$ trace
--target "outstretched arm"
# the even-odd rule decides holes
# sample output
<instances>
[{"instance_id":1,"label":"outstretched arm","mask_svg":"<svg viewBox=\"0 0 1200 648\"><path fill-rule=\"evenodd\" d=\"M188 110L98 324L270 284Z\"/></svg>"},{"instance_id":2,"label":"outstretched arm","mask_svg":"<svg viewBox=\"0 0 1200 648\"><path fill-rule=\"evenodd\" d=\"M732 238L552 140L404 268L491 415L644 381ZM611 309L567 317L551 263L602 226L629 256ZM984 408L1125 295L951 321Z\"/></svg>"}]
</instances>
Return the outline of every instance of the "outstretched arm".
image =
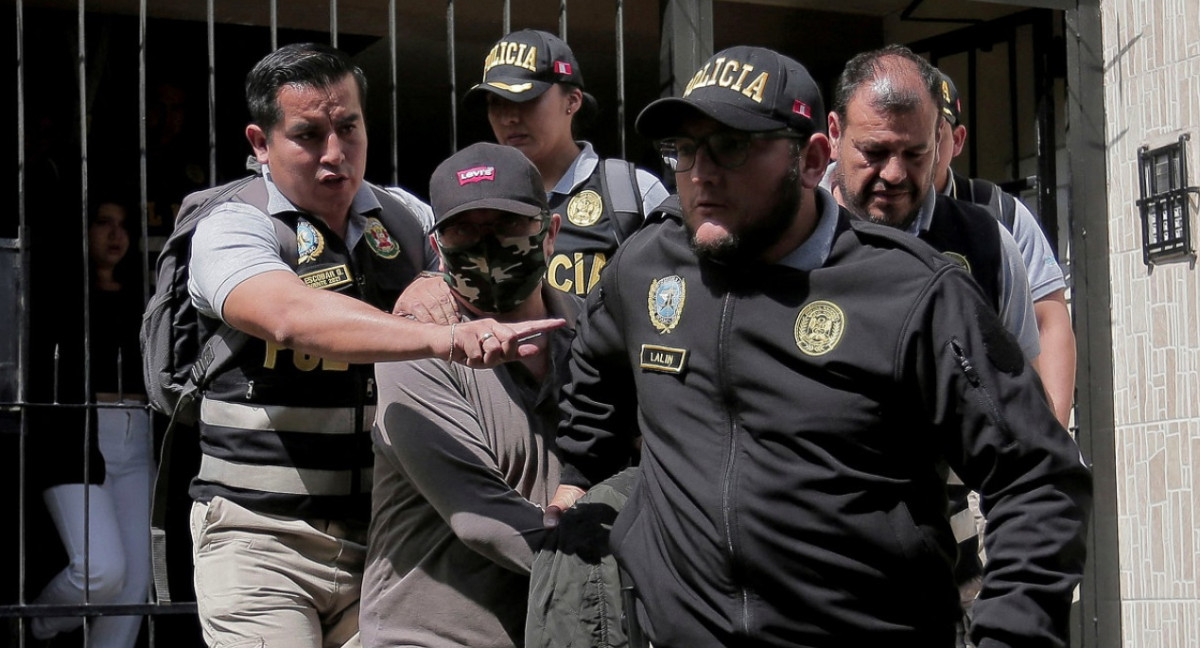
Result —
<instances>
[{"instance_id":1,"label":"outstretched arm","mask_svg":"<svg viewBox=\"0 0 1200 648\"><path fill-rule=\"evenodd\" d=\"M559 319L542 320L505 324L488 319L443 326L419 323L378 310L370 305L343 294L309 288L294 274L288 271L274 270L250 277L234 287L224 302L222 316L227 323L256 337L302 352L344 362L363 363L424 358L447 358L474 367L492 366L538 353L536 345L520 342L522 338L562 326L565 322Z\"/></svg>"}]
</instances>

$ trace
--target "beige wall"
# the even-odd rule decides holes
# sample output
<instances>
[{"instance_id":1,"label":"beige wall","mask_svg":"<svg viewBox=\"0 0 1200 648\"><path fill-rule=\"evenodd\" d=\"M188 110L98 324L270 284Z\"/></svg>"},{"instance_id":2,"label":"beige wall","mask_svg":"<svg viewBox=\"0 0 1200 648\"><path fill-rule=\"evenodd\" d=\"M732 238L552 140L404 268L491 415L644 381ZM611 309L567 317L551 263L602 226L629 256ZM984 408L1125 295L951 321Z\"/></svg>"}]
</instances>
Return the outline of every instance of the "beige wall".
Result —
<instances>
[{"instance_id":1,"label":"beige wall","mask_svg":"<svg viewBox=\"0 0 1200 648\"><path fill-rule=\"evenodd\" d=\"M1149 268L1142 262L1140 220L1135 202L1139 195L1137 156L1139 146L1162 146L1188 133L1189 186L1200 184L1200 6L1196 0L1104 0L1102 10L1108 155L1114 380L1123 646L1200 647L1200 446L1200 270L1185 261ZM1196 248L1197 200L1192 199L1192 245Z\"/></svg>"}]
</instances>

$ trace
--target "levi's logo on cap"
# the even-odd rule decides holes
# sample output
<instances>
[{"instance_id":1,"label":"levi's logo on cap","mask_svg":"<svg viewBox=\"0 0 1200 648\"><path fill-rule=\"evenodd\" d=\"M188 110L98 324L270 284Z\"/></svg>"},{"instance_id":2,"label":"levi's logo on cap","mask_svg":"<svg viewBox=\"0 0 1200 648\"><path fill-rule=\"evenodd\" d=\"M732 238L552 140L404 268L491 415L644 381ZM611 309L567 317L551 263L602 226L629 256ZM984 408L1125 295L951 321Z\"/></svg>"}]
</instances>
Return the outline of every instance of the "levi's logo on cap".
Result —
<instances>
[{"instance_id":1,"label":"levi's logo on cap","mask_svg":"<svg viewBox=\"0 0 1200 648\"><path fill-rule=\"evenodd\" d=\"M479 166L458 171L457 174L458 181L460 186L483 181L494 181L495 177L495 168L492 166Z\"/></svg>"},{"instance_id":2,"label":"levi's logo on cap","mask_svg":"<svg viewBox=\"0 0 1200 648\"><path fill-rule=\"evenodd\" d=\"M762 103L765 90L770 74L766 72L759 72L754 75L755 67L730 58L720 57L706 63L694 76L687 85L682 96L687 98L694 90L712 86L716 86L737 92L758 103Z\"/></svg>"}]
</instances>

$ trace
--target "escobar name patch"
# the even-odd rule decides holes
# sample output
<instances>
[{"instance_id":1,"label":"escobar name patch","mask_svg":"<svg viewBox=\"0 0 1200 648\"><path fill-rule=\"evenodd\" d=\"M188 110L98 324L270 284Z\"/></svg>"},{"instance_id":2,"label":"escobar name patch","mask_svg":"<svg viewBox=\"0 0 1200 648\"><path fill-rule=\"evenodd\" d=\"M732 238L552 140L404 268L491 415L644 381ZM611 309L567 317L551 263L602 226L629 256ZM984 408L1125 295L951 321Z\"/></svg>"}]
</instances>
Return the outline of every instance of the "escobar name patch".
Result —
<instances>
[{"instance_id":1,"label":"escobar name patch","mask_svg":"<svg viewBox=\"0 0 1200 648\"><path fill-rule=\"evenodd\" d=\"M846 320L843 311L834 303L827 301L815 301L805 306L798 315L794 327L795 342L800 351L809 356L821 356L833 350L841 341L845 328Z\"/></svg>"},{"instance_id":2,"label":"escobar name patch","mask_svg":"<svg viewBox=\"0 0 1200 648\"><path fill-rule=\"evenodd\" d=\"M335 288L348 283L352 281L347 265L343 264L337 266L301 275L300 278L308 287L316 289L328 289Z\"/></svg>"}]
</instances>

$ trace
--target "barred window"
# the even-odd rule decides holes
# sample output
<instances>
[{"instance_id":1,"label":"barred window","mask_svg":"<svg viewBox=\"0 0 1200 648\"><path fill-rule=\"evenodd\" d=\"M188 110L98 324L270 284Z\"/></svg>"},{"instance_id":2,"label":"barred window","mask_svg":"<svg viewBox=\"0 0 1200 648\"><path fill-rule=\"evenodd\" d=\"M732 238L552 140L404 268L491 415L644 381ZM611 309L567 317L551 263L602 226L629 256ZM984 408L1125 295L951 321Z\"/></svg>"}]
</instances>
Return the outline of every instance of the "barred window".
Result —
<instances>
[{"instance_id":1,"label":"barred window","mask_svg":"<svg viewBox=\"0 0 1200 648\"><path fill-rule=\"evenodd\" d=\"M1191 138L1184 134L1177 142L1152 150L1144 146L1139 150L1140 198L1137 202L1140 211L1143 239L1143 258L1147 265L1182 259L1194 259L1195 255L1191 243L1190 194L1200 191L1195 187L1185 186L1188 177L1185 143Z\"/></svg>"}]
</instances>

